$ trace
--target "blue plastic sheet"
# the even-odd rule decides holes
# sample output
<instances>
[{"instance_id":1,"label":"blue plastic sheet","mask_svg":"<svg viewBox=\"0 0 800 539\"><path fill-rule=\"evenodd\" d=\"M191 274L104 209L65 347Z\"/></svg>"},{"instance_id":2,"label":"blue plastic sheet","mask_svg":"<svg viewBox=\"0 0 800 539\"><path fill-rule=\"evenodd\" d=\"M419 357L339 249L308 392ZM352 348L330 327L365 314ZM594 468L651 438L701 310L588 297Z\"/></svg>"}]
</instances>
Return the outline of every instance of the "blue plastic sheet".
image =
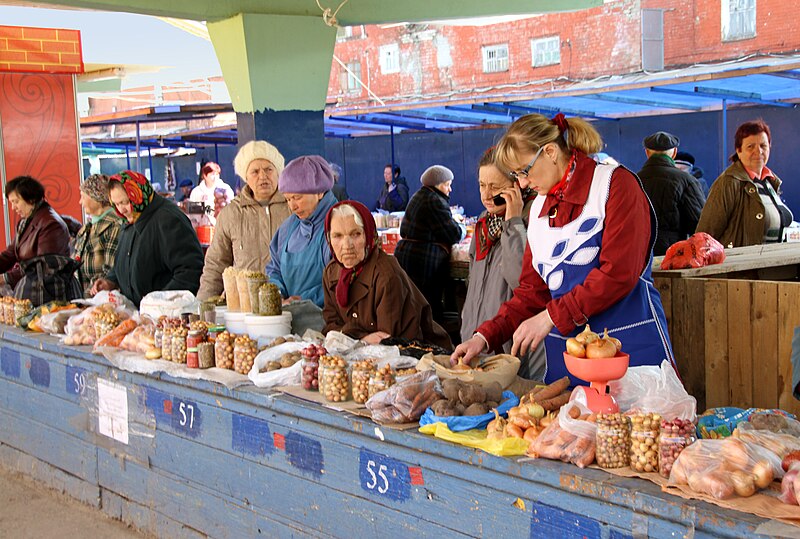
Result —
<instances>
[{"instance_id":1,"label":"blue plastic sheet","mask_svg":"<svg viewBox=\"0 0 800 539\"><path fill-rule=\"evenodd\" d=\"M489 422L495 418L495 414L492 412L478 416L463 416L437 417L429 406L420 418L419 422L421 426L437 423L442 423L446 424L450 431L459 432L474 429L485 429ZM500 415L506 416L509 410L519 404L519 398L510 391L504 391L502 394L502 400L497 409Z\"/></svg>"}]
</instances>

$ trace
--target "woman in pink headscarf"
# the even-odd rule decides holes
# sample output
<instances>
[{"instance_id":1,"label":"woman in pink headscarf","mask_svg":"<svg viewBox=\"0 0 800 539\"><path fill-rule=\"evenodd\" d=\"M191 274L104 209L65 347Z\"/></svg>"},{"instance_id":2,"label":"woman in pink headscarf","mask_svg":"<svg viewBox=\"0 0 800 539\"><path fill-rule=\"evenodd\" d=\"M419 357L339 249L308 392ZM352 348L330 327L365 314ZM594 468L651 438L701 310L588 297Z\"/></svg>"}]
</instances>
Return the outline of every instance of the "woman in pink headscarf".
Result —
<instances>
[{"instance_id":1,"label":"woman in pink headscarf","mask_svg":"<svg viewBox=\"0 0 800 539\"><path fill-rule=\"evenodd\" d=\"M452 349L450 338L441 326L433 321L429 304L393 257L376 248L377 232L371 212L362 204L355 201L343 201L333 206L326 216L325 230L333 258L323 272L325 333L334 329L372 345L388 337L412 339Z\"/></svg>"}]
</instances>

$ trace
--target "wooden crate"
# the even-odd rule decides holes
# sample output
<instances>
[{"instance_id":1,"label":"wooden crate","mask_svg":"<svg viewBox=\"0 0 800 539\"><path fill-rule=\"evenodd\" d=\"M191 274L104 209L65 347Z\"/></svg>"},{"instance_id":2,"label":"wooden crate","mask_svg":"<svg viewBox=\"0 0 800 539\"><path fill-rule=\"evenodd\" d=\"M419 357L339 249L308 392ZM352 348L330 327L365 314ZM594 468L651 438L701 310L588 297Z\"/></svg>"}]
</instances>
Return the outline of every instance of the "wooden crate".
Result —
<instances>
[{"instance_id":1,"label":"wooden crate","mask_svg":"<svg viewBox=\"0 0 800 539\"><path fill-rule=\"evenodd\" d=\"M689 278L677 274L673 277L663 275L654 279L657 288L661 294L668 322L669 331L680 374L688 391L698 399L698 410L719 406L779 408L800 415L800 402L792 396L791 342L795 327L800 326L800 283L718 278Z\"/></svg>"}]
</instances>

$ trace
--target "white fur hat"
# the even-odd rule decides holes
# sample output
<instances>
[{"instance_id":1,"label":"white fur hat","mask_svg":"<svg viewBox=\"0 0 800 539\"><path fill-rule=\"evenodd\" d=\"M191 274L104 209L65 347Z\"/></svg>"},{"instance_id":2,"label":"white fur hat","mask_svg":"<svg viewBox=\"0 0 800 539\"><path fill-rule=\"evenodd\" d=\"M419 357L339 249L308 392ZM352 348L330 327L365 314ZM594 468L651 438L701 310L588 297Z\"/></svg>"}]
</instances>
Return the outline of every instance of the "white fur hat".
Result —
<instances>
[{"instance_id":1,"label":"white fur hat","mask_svg":"<svg viewBox=\"0 0 800 539\"><path fill-rule=\"evenodd\" d=\"M285 161L283 156L275 146L265 141L258 140L248 142L240 148L234 160L234 166L236 174L245 180L248 166L254 159L266 159L274 165L279 176L283 170L285 165Z\"/></svg>"}]
</instances>

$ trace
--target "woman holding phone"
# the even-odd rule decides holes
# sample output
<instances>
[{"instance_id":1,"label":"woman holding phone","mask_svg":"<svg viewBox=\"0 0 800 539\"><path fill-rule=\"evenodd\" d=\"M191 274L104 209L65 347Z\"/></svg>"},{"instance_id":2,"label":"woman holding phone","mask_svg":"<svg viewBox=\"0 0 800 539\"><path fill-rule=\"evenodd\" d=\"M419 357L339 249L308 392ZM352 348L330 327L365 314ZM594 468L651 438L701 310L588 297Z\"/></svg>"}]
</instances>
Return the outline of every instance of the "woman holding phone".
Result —
<instances>
[{"instance_id":1,"label":"woman holding phone","mask_svg":"<svg viewBox=\"0 0 800 539\"><path fill-rule=\"evenodd\" d=\"M494 164L496 148L492 147L487 150L479 162L479 174L478 183L482 202L486 210L479 216L469 250L469 281L462 315L461 338L465 341L471 338L480 323L494 316L504 302L512 297L514 289L518 286L526 242L526 232L531 206L536 194L528 188L522 189L508 174L504 173ZM542 347L535 353L521 358L520 377L531 379L540 379L544 376L545 356ZM495 353L510 353L513 342L509 339Z\"/></svg>"},{"instance_id":2,"label":"woman holding phone","mask_svg":"<svg viewBox=\"0 0 800 539\"><path fill-rule=\"evenodd\" d=\"M603 142L598 132L587 122L578 118L566 119L561 113L552 119L531 113L515 121L497 146L495 160L502 170L511 170L522 188L529 187L538 194L532 204L519 286L493 317L480 324L473 336L457 347L450 359L467 361L483 351L493 350L513 337L512 354L524 354L545 346L547 367L544 380L549 383L568 374L563 357L567 338L576 335L587 322L596 330L608 329L609 334L621 340L632 366L658 365L665 359L674 363L663 307L651 276L652 253L656 235L654 212L638 178L622 166L598 164L587 156L602 149ZM573 385L582 382L571 376Z\"/></svg>"}]
</instances>

